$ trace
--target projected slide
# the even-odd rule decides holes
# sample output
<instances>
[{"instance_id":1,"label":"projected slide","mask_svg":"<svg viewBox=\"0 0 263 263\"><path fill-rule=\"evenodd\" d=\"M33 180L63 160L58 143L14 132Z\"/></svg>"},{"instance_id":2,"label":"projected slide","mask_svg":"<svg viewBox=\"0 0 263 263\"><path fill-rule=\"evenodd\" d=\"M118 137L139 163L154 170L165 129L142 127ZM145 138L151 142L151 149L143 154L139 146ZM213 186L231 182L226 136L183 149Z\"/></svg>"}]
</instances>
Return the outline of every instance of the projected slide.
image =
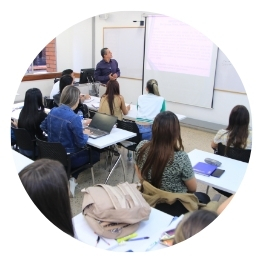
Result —
<instances>
[{"instance_id":1,"label":"projected slide","mask_svg":"<svg viewBox=\"0 0 263 263\"><path fill-rule=\"evenodd\" d=\"M211 108L213 92L217 52L217 48L214 43L201 33L192 27L180 21L170 17L162 16L149 16L146 21L146 43L144 69L144 79L145 83L149 78L154 78L158 81L162 96L169 101Z\"/></svg>"}]
</instances>

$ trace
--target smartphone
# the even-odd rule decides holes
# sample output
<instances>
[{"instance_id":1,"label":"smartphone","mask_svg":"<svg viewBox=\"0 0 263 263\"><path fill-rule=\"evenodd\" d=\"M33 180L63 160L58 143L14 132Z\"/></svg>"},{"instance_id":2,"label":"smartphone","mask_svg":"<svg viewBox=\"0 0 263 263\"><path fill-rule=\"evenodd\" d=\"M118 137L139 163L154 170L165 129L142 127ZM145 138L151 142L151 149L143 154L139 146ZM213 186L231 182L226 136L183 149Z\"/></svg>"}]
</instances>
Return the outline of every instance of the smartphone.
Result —
<instances>
[{"instance_id":1,"label":"smartphone","mask_svg":"<svg viewBox=\"0 0 263 263\"><path fill-rule=\"evenodd\" d=\"M225 171L226 170L220 169L216 169L211 175L211 176L219 178Z\"/></svg>"},{"instance_id":2,"label":"smartphone","mask_svg":"<svg viewBox=\"0 0 263 263\"><path fill-rule=\"evenodd\" d=\"M174 238L175 229L171 229L169 230L164 232L161 236L160 241L168 240Z\"/></svg>"}]
</instances>

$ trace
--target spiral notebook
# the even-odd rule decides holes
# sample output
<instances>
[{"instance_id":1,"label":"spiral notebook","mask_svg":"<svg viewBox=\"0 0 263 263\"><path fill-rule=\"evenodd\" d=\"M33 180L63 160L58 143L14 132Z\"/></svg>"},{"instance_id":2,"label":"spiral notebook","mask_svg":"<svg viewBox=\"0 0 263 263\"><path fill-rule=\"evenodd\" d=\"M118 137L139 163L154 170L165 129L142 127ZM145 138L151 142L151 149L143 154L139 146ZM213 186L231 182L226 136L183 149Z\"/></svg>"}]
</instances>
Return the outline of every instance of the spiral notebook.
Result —
<instances>
[{"instance_id":1,"label":"spiral notebook","mask_svg":"<svg viewBox=\"0 0 263 263\"><path fill-rule=\"evenodd\" d=\"M217 166L202 162L198 162L197 164L193 166L193 169L195 173L201 174L206 176L210 176L217 168Z\"/></svg>"}]
</instances>

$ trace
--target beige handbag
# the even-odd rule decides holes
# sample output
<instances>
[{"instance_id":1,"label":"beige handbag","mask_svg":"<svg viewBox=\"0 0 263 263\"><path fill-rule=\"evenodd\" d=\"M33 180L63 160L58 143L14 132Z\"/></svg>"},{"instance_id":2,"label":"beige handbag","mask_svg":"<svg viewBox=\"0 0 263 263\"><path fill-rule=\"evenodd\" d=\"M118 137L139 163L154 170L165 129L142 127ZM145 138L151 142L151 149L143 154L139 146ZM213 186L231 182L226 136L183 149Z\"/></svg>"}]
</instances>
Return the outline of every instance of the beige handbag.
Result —
<instances>
[{"instance_id":1,"label":"beige handbag","mask_svg":"<svg viewBox=\"0 0 263 263\"><path fill-rule=\"evenodd\" d=\"M151 210L150 206L144 199L135 184L130 184L126 182L113 186L103 184L99 184L81 190L84 194L82 208L82 212L89 225L95 233L103 237L115 239L123 237L133 233L138 229L141 221L148 220Z\"/></svg>"}]
</instances>

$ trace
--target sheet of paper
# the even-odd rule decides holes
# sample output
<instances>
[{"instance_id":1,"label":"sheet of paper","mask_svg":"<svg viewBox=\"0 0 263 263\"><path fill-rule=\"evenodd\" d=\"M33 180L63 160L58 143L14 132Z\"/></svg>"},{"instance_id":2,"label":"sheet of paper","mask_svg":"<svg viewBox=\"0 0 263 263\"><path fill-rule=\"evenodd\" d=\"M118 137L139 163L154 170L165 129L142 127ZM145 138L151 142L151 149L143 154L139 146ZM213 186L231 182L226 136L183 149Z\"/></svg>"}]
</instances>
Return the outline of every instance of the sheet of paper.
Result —
<instances>
[{"instance_id":1,"label":"sheet of paper","mask_svg":"<svg viewBox=\"0 0 263 263\"><path fill-rule=\"evenodd\" d=\"M93 102L92 105L94 108L99 108L100 104L99 102L97 103L98 102Z\"/></svg>"}]
</instances>

